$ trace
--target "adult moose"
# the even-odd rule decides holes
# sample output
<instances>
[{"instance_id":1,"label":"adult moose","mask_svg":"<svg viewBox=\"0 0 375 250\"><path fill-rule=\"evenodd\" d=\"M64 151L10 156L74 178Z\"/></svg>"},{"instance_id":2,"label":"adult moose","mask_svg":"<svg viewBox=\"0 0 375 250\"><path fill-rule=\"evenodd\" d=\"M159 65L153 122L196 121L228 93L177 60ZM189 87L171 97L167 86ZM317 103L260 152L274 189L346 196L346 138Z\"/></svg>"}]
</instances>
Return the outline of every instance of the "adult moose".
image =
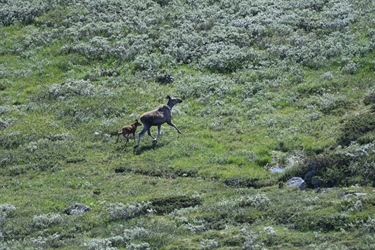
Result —
<instances>
[{"instance_id":1,"label":"adult moose","mask_svg":"<svg viewBox=\"0 0 375 250\"><path fill-rule=\"evenodd\" d=\"M138 140L137 145L133 148L137 148L139 146L141 138L147 130L149 136L153 138L153 143L156 143L160 135L160 129L162 124L166 123L176 129L178 133L182 133L181 132L171 121L172 117L172 109L175 104L183 102L182 101L182 100L178 98L173 98L168 95L167 97L168 101L166 105L161 105L157 108L151 111L145 113L141 116L140 120L143 124L143 129L138 135ZM150 129L153 125L158 127L158 133L155 139L151 134Z\"/></svg>"}]
</instances>

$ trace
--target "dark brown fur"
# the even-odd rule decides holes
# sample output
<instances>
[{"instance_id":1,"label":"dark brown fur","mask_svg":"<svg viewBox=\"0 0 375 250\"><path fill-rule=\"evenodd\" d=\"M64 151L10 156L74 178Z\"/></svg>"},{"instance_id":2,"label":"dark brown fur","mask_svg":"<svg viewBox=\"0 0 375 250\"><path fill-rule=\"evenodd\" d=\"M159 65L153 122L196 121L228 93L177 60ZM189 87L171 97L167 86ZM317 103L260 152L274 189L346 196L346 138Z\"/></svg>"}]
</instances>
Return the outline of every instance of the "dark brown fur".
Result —
<instances>
[{"instance_id":1,"label":"dark brown fur","mask_svg":"<svg viewBox=\"0 0 375 250\"><path fill-rule=\"evenodd\" d=\"M143 124L144 128L143 129L138 135L138 142L136 146L134 147L138 147L140 143L141 138L146 131L147 131L149 136L151 136L154 140L154 142L157 142L157 140L160 135L160 128L162 124L166 123L176 129L178 133L181 133L179 129L172 123L172 109L175 104L183 102L182 101L182 100L178 98L171 98L169 95L167 96L168 102L166 105L161 105L157 108L151 111L147 112L142 115L140 119ZM150 129L153 125L158 127L158 133L156 138L154 138L151 134Z\"/></svg>"}]
</instances>

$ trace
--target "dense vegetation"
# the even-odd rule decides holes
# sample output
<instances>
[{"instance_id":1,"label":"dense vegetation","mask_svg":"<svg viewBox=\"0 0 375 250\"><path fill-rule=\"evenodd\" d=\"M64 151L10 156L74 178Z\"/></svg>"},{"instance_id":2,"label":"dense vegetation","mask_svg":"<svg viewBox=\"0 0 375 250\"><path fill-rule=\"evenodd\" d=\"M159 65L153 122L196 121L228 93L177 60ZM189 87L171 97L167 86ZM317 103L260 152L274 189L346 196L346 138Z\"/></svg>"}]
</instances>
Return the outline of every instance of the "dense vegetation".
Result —
<instances>
[{"instance_id":1,"label":"dense vegetation","mask_svg":"<svg viewBox=\"0 0 375 250\"><path fill-rule=\"evenodd\" d=\"M357 1L351 0L234 0L204 1L182 0L65 0L2 0L0 8L0 249L38 249L42 248L95 249L370 249L375 247L375 169L375 3L370 0ZM178 96L184 101L173 108L174 122L182 132L182 136L165 124L157 146L146 134L136 151L130 143L116 143L110 134L164 102L167 95ZM307 190L291 189L284 184L290 177L303 177L306 182Z\"/></svg>"}]
</instances>

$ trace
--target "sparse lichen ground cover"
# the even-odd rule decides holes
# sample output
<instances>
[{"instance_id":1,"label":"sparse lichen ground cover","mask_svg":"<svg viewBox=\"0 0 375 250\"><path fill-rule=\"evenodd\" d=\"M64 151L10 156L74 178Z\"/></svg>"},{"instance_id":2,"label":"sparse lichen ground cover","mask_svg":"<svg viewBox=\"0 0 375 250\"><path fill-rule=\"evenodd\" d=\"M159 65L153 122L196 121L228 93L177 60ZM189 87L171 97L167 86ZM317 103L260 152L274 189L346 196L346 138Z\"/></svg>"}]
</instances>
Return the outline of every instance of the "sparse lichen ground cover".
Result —
<instances>
[{"instance_id":1,"label":"sparse lichen ground cover","mask_svg":"<svg viewBox=\"0 0 375 250\"><path fill-rule=\"evenodd\" d=\"M0 249L306 249L371 249L375 247L375 88L374 82L375 60L375 7L373 1L279 0L192 1L186 0L86 1L4 0L0 9ZM174 122L182 132L181 136L165 125L158 143L155 147L147 135L142 138L141 146L133 152L132 138L126 147L124 140L117 144L111 134L161 103L167 94L181 97L184 101L173 108ZM293 176L305 178L308 189L304 191L287 188L284 183ZM70 209L78 204L90 207L85 213L71 213ZM287 168L283 173L270 173L271 168Z\"/></svg>"}]
</instances>

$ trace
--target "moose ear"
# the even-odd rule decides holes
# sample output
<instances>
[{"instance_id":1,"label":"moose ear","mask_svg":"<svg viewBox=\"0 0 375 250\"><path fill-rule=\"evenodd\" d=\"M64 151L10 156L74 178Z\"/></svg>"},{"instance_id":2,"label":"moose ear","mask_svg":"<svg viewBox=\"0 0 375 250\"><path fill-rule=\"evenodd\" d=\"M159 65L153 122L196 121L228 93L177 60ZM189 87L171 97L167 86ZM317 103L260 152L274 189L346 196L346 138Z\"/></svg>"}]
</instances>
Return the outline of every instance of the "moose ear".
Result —
<instances>
[{"instance_id":1,"label":"moose ear","mask_svg":"<svg viewBox=\"0 0 375 250\"><path fill-rule=\"evenodd\" d=\"M168 100L171 99L170 95L166 95L168 96L166 97Z\"/></svg>"}]
</instances>

